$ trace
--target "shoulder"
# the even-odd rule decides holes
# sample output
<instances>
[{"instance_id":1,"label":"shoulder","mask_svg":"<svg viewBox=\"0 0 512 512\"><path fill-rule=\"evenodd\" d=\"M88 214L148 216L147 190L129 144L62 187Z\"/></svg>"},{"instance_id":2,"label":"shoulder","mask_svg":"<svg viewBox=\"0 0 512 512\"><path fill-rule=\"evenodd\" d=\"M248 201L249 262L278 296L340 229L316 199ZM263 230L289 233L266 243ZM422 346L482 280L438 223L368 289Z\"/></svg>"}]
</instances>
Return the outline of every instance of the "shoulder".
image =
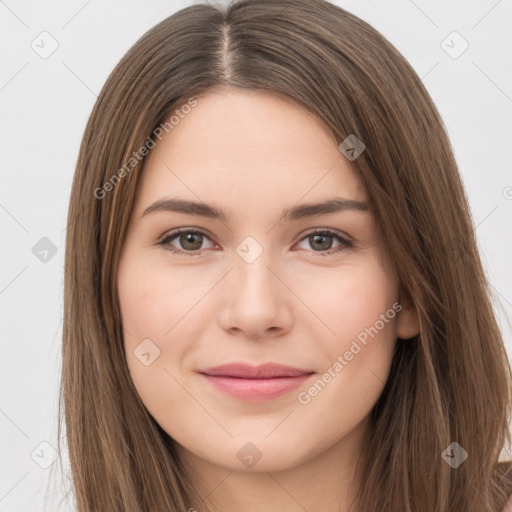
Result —
<instances>
[{"instance_id":1,"label":"shoulder","mask_svg":"<svg viewBox=\"0 0 512 512\"><path fill-rule=\"evenodd\" d=\"M499 462L496 469L496 475L500 483L501 488L509 497L502 512L512 512L512 461L508 460Z\"/></svg>"}]
</instances>

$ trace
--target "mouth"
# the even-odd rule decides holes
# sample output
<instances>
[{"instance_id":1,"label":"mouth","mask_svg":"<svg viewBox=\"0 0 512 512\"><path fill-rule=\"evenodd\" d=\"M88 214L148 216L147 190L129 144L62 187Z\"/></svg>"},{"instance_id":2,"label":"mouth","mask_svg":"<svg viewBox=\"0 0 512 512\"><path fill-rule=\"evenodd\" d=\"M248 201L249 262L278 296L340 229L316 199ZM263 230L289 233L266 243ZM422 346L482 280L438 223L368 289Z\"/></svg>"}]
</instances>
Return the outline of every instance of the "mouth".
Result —
<instances>
[{"instance_id":1,"label":"mouth","mask_svg":"<svg viewBox=\"0 0 512 512\"><path fill-rule=\"evenodd\" d=\"M315 372L311 370L306 370L273 363L268 363L257 367L244 364L229 364L203 370L198 372L217 390L241 400L254 402L272 400L289 392L306 382Z\"/></svg>"}]
</instances>

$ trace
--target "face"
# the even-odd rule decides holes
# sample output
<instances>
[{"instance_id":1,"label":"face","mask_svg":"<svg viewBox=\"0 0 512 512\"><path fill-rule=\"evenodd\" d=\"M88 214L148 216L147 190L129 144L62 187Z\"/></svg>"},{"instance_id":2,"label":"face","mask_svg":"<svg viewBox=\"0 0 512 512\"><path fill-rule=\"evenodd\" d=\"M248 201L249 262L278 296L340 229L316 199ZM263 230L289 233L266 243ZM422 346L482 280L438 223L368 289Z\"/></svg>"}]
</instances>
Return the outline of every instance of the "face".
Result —
<instances>
[{"instance_id":1,"label":"face","mask_svg":"<svg viewBox=\"0 0 512 512\"><path fill-rule=\"evenodd\" d=\"M197 97L197 105L148 153L122 252L117 279L128 367L137 392L149 412L175 442L182 455L237 471L270 471L292 468L347 443L365 424L388 376L395 340L414 336L417 326L414 315L399 303L397 278L368 205L365 190L335 140L321 122L297 104L280 96L258 91L242 92L229 89ZM243 373L244 368L210 370L228 364L256 367L270 362L302 371L287 373L281 367L263 375ZM305 207L336 200L329 208ZM177 201L198 203L197 208Z\"/></svg>"}]
</instances>

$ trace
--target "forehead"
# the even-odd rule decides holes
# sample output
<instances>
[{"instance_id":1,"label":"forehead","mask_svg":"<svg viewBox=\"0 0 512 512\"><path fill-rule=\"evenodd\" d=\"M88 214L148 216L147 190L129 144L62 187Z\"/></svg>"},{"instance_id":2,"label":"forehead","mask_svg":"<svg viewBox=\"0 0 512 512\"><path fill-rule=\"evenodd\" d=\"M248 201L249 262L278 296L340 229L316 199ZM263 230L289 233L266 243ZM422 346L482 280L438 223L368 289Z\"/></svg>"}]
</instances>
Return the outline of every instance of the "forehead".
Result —
<instances>
[{"instance_id":1,"label":"forehead","mask_svg":"<svg viewBox=\"0 0 512 512\"><path fill-rule=\"evenodd\" d=\"M164 196L173 196L223 204L239 204L247 209L281 207L295 202L321 200L334 195L354 200L366 200L365 191L347 159L340 152L334 136L319 119L303 107L284 96L266 92L229 89L196 97L197 105L180 116L178 123L158 140L146 159L138 191L139 209Z\"/></svg>"}]
</instances>

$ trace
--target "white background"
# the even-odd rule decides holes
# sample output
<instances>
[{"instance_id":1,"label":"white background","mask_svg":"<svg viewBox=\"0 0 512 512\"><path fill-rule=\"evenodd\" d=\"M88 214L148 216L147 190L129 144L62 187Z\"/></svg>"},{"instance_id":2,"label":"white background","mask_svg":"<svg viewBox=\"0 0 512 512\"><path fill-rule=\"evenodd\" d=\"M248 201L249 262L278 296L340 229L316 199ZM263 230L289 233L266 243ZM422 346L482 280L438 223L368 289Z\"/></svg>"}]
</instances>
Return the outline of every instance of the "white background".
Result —
<instances>
[{"instance_id":1,"label":"white background","mask_svg":"<svg viewBox=\"0 0 512 512\"><path fill-rule=\"evenodd\" d=\"M0 225L2 232L0 288L1 335L0 398L0 512L43 510L44 493L52 470L57 469L57 462L48 469L41 468L30 456L35 449L35 460L51 462L51 448L45 442L56 447L56 423L61 341L63 262L67 206L80 141L87 120L100 89L119 59L143 33L173 12L194 2L154 0L146 1L51 0L43 2L14 0L0 1L0 120L1 177L0 192ZM496 309L509 352L512 356L511 314L512 306L512 174L511 170L512 150L512 37L512 0L451 1L404 0L367 2L341 0L335 3L368 21L386 36L413 65L439 108L451 138L470 201L482 257L496 296ZM43 30L49 32L60 46L48 59L42 59L30 46ZM470 44L467 50L455 60L447 54L440 44L455 30ZM32 247L43 237L49 238L58 251L44 263L33 254ZM48 510L58 510L57 503L63 499L61 491L50 491ZM457 50L462 41L451 35L445 43Z\"/></svg>"}]
</instances>

